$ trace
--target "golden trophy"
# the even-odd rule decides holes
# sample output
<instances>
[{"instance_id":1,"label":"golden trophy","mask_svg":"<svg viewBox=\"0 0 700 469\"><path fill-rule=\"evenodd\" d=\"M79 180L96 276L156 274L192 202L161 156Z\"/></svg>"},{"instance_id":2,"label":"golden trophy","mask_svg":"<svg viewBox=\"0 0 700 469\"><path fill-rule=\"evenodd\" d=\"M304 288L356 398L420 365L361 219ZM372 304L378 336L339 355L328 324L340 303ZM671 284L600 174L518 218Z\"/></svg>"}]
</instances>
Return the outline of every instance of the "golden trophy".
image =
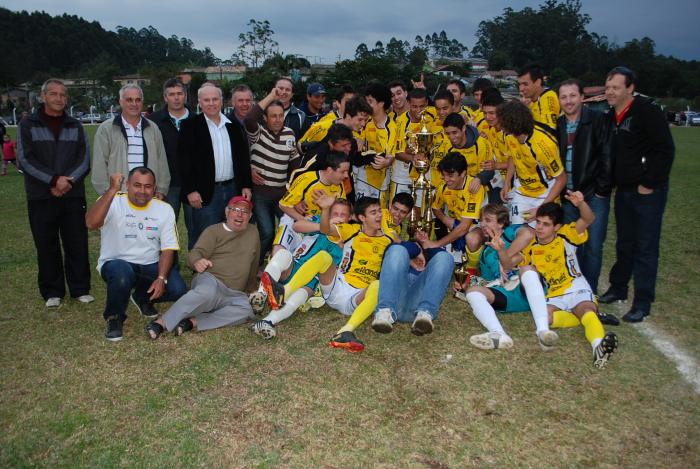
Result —
<instances>
[{"instance_id":1,"label":"golden trophy","mask_svg":"<svg viewBox=\"0 0 700 469\"><path fill-rule=\"evenodd\" d=\"M414 158L412 164L418 175L411 183L411 195L418 207L420 203L420 210L414 209L409 216L407 230L411 239L415 239L415 233L420 230L429 235L432 230L434 219L434 215L432 211L433 193L434 188L426 176L431 166L433 152L442 144L443 132L433 132L428 129L428 123L423 112L421 113L420 130L416 132L406 131L407 146L412 154L419 156Z\"/></svg>"}]
</instances>

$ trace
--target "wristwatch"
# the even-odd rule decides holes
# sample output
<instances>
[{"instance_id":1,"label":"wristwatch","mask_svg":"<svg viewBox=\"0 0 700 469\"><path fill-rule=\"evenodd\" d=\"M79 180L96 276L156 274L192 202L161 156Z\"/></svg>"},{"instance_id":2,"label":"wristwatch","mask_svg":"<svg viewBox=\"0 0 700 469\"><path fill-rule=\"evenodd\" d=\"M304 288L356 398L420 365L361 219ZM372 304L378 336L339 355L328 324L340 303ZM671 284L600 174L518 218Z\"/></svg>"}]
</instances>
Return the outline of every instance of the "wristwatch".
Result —
<instances>
[{"instance_id":1,"label":"wristwatch","mask_svg":"<svg viewBox=\"0 0 700 469\"><path fill-rule=\"evenodd\" d=\"M164 276L159 275L157 278L163 280L164 284L167 285L168 281Z\"/></svg>"}]
</instances>

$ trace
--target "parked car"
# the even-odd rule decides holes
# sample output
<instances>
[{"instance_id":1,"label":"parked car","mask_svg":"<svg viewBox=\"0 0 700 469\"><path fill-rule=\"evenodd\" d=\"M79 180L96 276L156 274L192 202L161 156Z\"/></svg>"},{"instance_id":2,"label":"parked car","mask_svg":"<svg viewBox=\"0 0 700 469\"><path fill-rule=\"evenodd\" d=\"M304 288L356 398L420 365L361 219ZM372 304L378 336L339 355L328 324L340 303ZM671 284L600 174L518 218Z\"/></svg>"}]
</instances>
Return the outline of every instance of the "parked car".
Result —
<instances>
[{"instance_id":1,"label":"parked car","mask_svg":"<svg viewBox=\"0 0 700 469\"><path fill-rule=\"evenodd\" d=\"M686 112L686 118L690 126L700 126L700 113L696 112Z\"/></svg>"},{"instance_id":2,"label":"parked car","mask_svg":"<svg viewBox=\"0 0 700 469\"><path fill-rule=\"evenodd\" d=\"M100 123L104 120L100 114L84 114L78 119L83 123Z\"/></svg>"}]
</instances>

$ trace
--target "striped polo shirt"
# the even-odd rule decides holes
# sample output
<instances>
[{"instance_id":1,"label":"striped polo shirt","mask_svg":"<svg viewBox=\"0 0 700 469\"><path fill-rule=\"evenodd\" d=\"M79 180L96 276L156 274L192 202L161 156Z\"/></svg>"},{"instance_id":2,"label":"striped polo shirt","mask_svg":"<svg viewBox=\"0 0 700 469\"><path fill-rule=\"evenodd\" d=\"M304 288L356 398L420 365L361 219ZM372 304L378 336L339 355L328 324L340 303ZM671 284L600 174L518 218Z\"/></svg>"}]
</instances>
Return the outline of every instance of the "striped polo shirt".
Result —
<instances>
[{"instance_id":1,"label":"striped polo shirt","mask_svg":"<svg viewBox=\"0 0 700 469\"><path fill-rule=\"evenodd\" d=\"M259 124L256 132L247 132L251 148L251 166L257 169L266 182L265 186L270 188L285 189L287 184L290 162L299 157L294 132L290 127L284 127L280 133L275 135L265 126Z\"/></svg>"},{"instance_id":2,"label":"striped polo shirt","mask_svg":"<svg viewBox=\"0 0 700 469\"><path fill-rule=\"evenodd\" d=\"M123 117L121 117L127 138L127 152L128 170L130 171L137 167L145 166L144 161L144 155L142 127L142 121L140 118L136 127L132 127Z\"/></svg>"}]
</instances>

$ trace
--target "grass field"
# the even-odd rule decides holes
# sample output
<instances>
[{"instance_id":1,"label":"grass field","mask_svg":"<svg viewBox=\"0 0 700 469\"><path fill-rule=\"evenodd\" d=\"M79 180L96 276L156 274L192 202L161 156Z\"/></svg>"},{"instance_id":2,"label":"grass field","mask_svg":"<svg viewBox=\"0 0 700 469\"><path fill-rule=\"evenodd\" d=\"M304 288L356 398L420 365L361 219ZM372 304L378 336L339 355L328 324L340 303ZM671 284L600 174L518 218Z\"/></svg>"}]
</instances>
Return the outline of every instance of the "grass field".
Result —
<instances>
[{"instance_id":1,"label":"grass field","mask_svg":"<svg viewBox=\"0 0 700 469\"><path fill-rule=\"evenodd\" d=\"M669 361L633 326L626 324L613 328L620 338L620 349L604 371L592 368L590 349L580 328L560 331L560 346L550 353L540 352L529 315L508 315L502 320L516 342L512 350L487 353L469 346L468 336L482 331L465 304L448 297L432 335L415 338L404 325L388 336L373 333L367 325L358 330L368 349L357 356L325 346L329 337L345 320L329 309L297 314L278 328L278 338L267 343L240 327L150 341L142 330L145 322L131 307L122 343L110 343L104 339L104 283L94 271L93 292L98 301L87 306L68 299L59 310L47 311L37 290L35 252L28 226L22 178L12 170L10 176L0 178L0 204L3 221L0 237L0 328L3 338L0 360L0 467L405 467L452 468L467 467L700 467L700 398ZM695 302L698 298L700 242L693 220L700 209L698 185L700 130L674 129L677 151L663 233L657 301L647 322L670 336L696 360L700 359L700 323ZM614 226L611 222L601 288L605 288L614 252ZM99 249L99 233L90 233L91 260L94 267ZM613 307L606 310L622 315L626 310Z\"/></svg>"}]
</instances>

